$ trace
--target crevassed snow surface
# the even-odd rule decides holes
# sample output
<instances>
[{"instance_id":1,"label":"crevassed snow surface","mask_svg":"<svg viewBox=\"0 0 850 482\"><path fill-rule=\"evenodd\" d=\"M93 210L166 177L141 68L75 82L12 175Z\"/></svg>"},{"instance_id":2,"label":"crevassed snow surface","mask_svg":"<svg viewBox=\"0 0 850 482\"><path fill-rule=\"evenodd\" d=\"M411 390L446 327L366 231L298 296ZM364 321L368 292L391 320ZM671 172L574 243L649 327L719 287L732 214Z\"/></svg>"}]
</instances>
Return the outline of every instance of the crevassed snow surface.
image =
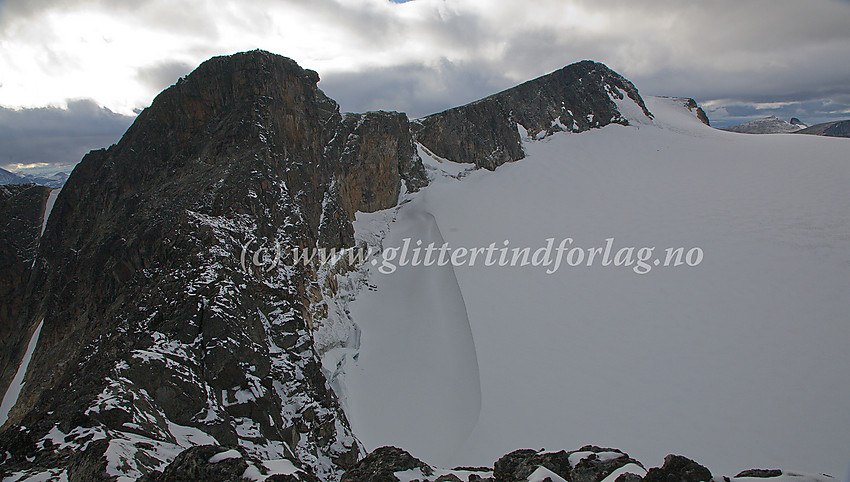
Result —
<instances>
[{"instance_id":1,"label":"crevassed snow surface","mask_svg":"<svg viewBox=\"0 0 850 482\"><path fill-rule=\"evenodd\" d=\"M843 476L850 460L850 195L850 140L794 135L750 136L709 129L672 100L646 99L655 116L630 127L614 125L580 134L560 134L524 144L528 158L490 171L474 171L460 180L442 176L400 208L383 247L400 246L401 239L444 240L454 247L483 247L508 240L511 247L541 247L547 238L574 238L573 246L593 248L614 237L614 247L656 247L656 257L666 247L702 248L705 258L697 267L657 268L641 276L628 267L562 267L552 275L540 267L407 267L387 276L371 270L372 289L360 292L350 308L363 333L358 360L346 366L347 403L353 428L369 450L383 444L396 444L434 465L491 465L499 456L518 448L574 449L586 444L618 447L649 466L660 466L666 453L689 455L720 475L753 467L773 467Z\"/></svg>"},{"instance_id":2,"label":"crevassed snow surface","mask_svg":"<svg viewBox=\"0 0 850 482\"><path fill-rule=\"evenodd\" d=\"M9 413L16 403L24 384L24 379L35 348L37 344L41 329L43 325L43 319L33 333L28 343L27 349L16 373L9 387L3 397L2 404L0 404L0 427L8 420Z\"/></svg>"}]
</instances>

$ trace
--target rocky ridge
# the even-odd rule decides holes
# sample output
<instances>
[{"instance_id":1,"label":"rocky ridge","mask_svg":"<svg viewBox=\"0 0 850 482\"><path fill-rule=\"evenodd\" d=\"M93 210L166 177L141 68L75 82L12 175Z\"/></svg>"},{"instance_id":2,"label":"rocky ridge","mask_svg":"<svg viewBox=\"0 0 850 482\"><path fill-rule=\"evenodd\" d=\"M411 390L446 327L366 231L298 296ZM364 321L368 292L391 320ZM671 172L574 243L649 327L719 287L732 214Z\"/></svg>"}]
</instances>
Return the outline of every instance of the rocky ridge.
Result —
<instances>
[{"instance_id":1,"label":"rocky ridge","mask_svg":"<svg viewBox=\"0 0 850 482\"><path fill-rule=\"evenodd\" d=\"M472 103L419 119L413 129L416 140L438 156L458 162L471 164L492 170L502 164L524 158L521 130L537 139L559 132L582 132L614 123L628 125L628 121L618 109L615 100L631 99L647 117L652 117L633 84L601 63L582 61Z\"/></svg>"}]
</instances>

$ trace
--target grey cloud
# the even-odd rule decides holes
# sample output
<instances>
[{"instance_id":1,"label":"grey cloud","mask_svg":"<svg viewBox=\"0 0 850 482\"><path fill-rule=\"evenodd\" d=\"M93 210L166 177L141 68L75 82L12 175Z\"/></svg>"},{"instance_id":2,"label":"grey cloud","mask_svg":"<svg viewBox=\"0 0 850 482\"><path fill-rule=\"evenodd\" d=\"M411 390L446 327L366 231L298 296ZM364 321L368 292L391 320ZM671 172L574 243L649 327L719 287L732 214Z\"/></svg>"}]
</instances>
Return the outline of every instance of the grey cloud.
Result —
<instances>
[{"instance_id":1,"label":"grey cloud","mask_svg":"<svg viewBox=\"0 0 850 482\"><path fill-rule=\"evenodd\" d=\"M151 88L156 91L160 91L173 84L181 77L186 75L192 71L195 67L186 63L177 61L166 61L150 66L138 69L137 75L140 80Z\"/></svg>"},{"instance_id":2,"label":"grey cloud","mask_svg":"<svg viewBox=\"0 0 850 482\"><path fill-rule=\"evenodd\" d=\"M425 48L423 61L405 59L387 67L358 72L323 72L320 87L349 111L380 109L405 111L416 117L468 102L582 59L602 61L634 82L644 94L686 96L704 103L729 107L708 112L715 124L775 112L784 118L794 114L809 123L846 115L850 97L850 0L715 0L711 2L684 2L673 0L538 0L521 8L554 13L541 24L524 26L509 15L495 23L446 3L423 11L420 18L402 18L381 3L359 6L339 0L268 0L239 7L237 16L179 1L163 7L146 0L128 3L103 0L0 0L0 16L31 15L45 9L85 4L107 9L133 11L145 25L172 30L193 38L217 38L216 24L274 33L274 26L265 12L272 5L305 11L337 36L341 31L355 48L356 64L373 64L370 55L380 56L413 35ZM160 63L138 69L138 78L153 90L161 90L191 69L186 63L165 59ZM558 18L570 4L602 15L604 22L595 27ZM198 45L214 45L207 50L226 49L215 42L185 42L190 58L211 54ZM764 103L785 102L785 106L766 111ZM312 35L321 44L324 31L317 29ZM298 52L278 51L299 61ZM493 9L506 9L494 1Z\"/></svg>"},{"instance_id":3,"label":"grey cloud","mask_svg":"<svg viewBox=\"0 0 850 482\"><path fill-rule=\"evenodd\" d=\"M342 111L361 112L372 110L390 110L406 112L412 119L473 101L512 86L513 82L487 63L454 63L444 59L436 65L410 64L361 72L335 73L323 76L319 86L325 93L339 102Z\"/></svg>"},{"instance_id":4,"label":"grey cloud","mask_svg":"<svg viewBox=\"0 0 850 482\"><path fill-rule=\"evenodd\" d=\"M91 100L69 101L67 110L53 107L17 110L0 107L0 162L5 164L15 162L45 162L57 165L64 165L77 162L90 150L109 146L117 141L135 118L117 114L99 106Z\"/></svg>"},{"instance_id":5,"label":"grey cloud","mask_svg":"<svg viewBox=\"0 0 850 482\"><path fill-rule=\"evenodd\" d=\"M165 3L148 0L121 1L107 0L0 0L0 32L4 33L13 22L32 18L51 10L60 10L71 11L83 7L96 11L131 14L139 24L209 40L217 38L216 16L219 12L196 2L169 2Z\"/></svg>"},{"instance_id":6,"label":"grey cloud","mask_svg":"<svg viewBox=\"0 0 850 482\"><path fill-rule=\"evenodd\" d=\"M404 27L393 17L386 14L374 6L368 6L362 9L356 8L350 4L336 0L313 0L306 2L299 0L285 0L286 7L308 12L310 17L324 20L334 27L345 31L352 42L368 45L377 45L384 44L395 36L401 35ZM316 36L320 39L323 32L319 31Z\"/></svg>"}]
</instances>

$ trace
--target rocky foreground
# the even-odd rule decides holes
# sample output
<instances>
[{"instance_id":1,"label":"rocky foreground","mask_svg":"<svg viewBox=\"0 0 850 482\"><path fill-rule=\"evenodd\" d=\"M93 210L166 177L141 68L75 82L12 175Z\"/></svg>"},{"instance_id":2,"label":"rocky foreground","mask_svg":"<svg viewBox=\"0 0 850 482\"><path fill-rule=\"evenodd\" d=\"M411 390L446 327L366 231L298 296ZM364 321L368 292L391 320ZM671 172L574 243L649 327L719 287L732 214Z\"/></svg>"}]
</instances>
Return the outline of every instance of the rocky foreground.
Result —
<instances>
[{"instance_id":1,"label":"rocky foreground","mask_svg":"<svg viewBox=\"0 0 850 482\"><path fill-rule=\"evenodd\" d=\"M528 449L514 451L498 459L492 467L459 467L452 469L441 469L432 467L399 448L387 446L375 450L342 475L341 482L389 482L404 481L433 482L639 482L702 482L706 481L741 482L762 479L768 481L826 482L832 479L827 476L808 476L784 472L778 469L752 469L743 471L734 477L715 476L707 468L684 456L668 454L661 467L646 469L643 464L619 450L594 446L586 446L574 451L539 451ZM177 480L232 481L263 480L285 482L311 482L320 480L307 471L290 464L283 467L278 463L263 463L240 449L211 446L199 446L185 451L163 470L152 473L141 479L148 482Z\"/></svg>"}]
</instances>

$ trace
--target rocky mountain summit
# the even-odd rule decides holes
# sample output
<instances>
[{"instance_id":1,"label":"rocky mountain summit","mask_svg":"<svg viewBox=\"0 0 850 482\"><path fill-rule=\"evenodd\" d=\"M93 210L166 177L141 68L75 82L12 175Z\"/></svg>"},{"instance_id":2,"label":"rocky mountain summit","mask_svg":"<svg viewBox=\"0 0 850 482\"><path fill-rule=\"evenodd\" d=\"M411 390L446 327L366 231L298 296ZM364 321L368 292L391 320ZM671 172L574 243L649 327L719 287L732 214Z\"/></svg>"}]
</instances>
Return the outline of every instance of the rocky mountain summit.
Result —
<instances>
[{"instance_id":1,"label":"rocky mountain summit","mask_svg":"<svg viewBox=\"0 0 850 482\"><path fill-rule=\"evenodd\" d=\"M581 132L615 123L629 125L614 101L630 98L647 117L652 117L633 84L601 63L582 61L478 101L419 119L414 126L415 139L438 156L492 170L504 163L522 159L524 155L521 144L522 132L539 139L556 132Z\"/></svg>"},{"instance_id":2,"label":"rocky mountain summit","mask_svg":"<svg viewBox=\"0 0 850 482\"><path fill-rule=\"evenodd\" d=\"M115 146L90 152L73 171L49 211L50 189L29 185L0 187L0 256L4 295L0 299L0 379L8 419L0 430L0 475L6 480L267 480L272 481L459 480L609 482L712 479L709 471L687 459L671 455L661 468L648 470L619 450L588 446L573 452L516 451L483 468L437 469L398 448L380 448L367 455L353 431L319 356L345 339L326 340L330 301L340 288L318 263L266 263L274 245L284 254L296 249L352 247L354 213L372 212L396 206L402 193L425 189L429 181L419 150L487 169L523 158L522 139L629 123L624 108L652 117L634 85L602 64L584 61L470 104L413 121L399 112L340 113L338 105L318 88L319 75L282 56L255 51L211 59L156 97ZM267 247L261 263L244 262L247 247ZM685 106L699 115L696 103L686 98Z\"/></svg>"}]
</instances>

